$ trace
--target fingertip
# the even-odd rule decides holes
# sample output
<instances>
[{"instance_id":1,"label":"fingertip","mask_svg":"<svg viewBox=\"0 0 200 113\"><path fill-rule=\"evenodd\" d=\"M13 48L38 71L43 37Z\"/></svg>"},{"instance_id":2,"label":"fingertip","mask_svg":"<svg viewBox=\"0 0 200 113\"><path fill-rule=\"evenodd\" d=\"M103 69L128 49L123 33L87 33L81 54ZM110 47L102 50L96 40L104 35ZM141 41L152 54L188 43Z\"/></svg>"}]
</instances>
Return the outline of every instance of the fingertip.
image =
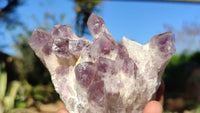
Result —
<instances>
[{"instance_id":1,"label":"fingertip","mask_svg":"<svg viewBox=\"0 0 200 113\"><path fill-rule=\"evenodd\" d=\"M154 100L159 101L163 106L164 102L164 92L165 88L164 81L162 79L161 84L157 91L156 95L156 99Z\"/></svg>"},{"instance_id":2,"label":"fingertip","mask_svg":"<svg viewBox=\"0 0 200 113\"><path fill-rule=\"evenodd\" d=\"M163 108L160 102L156 101L152 101L148 103L145 107L143 111L143 113L162 113L163 112Z\"/></svg>"},{"instance_id":3,"label":"fingertip","mask_svg":"<svg viewBox=\"0 0 200 113\"><path fill-rule=\"evenodd\" d=\"M56 113L70 113L65 109L62 109L58 110L58 112Z\"/></svg>"}]
</instances>

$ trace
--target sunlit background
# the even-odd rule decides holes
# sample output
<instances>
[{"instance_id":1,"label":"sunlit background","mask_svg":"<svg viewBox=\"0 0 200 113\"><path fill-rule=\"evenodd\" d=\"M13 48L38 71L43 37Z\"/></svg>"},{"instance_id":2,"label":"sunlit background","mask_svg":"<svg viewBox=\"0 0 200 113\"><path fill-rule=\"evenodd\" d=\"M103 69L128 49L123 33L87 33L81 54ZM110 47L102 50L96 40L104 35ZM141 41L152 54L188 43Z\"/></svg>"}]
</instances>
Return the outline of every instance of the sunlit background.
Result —
<instances>
[{"instance_id":1,"label":"sunlit background","mask_svg":"<svg viewBox=\"0 0 200 113\"><path fill-rule=\"evenodd\" d=\"M164 111L167 113L175 112L182 113L200 113L200 12L200 4L198 0L185 0L188 2L174 1L165 1L135 0L86 0L32 0L0 0L0 82L0 113L9 112L13 113L18 112L36 113L41 112L55 113L59 109L64 107L63 103L59 100L59 97L56 93L51 82L49 73L32 51L27 43L34 29L40 28L50 32L55 24L68 24L78 36L86 37L93 40L85 23L91 13L95 13L103 18L109 31L111 32L116 41L120 43L123 36L143 44L150 40L152 36L169 31L174 32L176 39L175 45L177 50L175 55L172 58L163 75L163 79L165 83L165 98Z\"/></svg>"}]
</instances>

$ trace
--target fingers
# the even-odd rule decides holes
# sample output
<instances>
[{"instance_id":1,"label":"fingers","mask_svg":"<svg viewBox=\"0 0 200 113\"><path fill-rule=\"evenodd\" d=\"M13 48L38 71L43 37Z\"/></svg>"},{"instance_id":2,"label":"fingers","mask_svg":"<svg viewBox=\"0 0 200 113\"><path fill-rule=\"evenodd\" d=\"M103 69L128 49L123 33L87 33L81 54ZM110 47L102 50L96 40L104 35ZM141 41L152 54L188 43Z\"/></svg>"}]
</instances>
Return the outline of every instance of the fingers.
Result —
<instances>
[{"instance_id":1,"label":"fingers","mask_svg":"<svg viewBox=\"0 0 200 113\"><path fill-rule=\"evenodd\" d=\"M61 109L56 113L70 113L65 109Z\"/></svg>"},{"instance_id":2,"label":"fingers","mask_svg":"<svg viewBox=\"0 0 200 113\"><path fill-rule=\"evenodd\" d=\"M163 80L161 82L160 88L159 86L157 93L156 94L156 99L155 100L161 103L162 106L164 103L164 94L165 86Z\"/></svg>"},{"instance_id":3,"label":"fingers","mask_svg":"<svg viewBox=\"0 0 200 113\"><path fill-rule=\"evenodd\" d=\"M152 101L148 103L145 107L143 113L163 113L163 108L161 103L157 101Z\"/></svg>"}]
</instances>

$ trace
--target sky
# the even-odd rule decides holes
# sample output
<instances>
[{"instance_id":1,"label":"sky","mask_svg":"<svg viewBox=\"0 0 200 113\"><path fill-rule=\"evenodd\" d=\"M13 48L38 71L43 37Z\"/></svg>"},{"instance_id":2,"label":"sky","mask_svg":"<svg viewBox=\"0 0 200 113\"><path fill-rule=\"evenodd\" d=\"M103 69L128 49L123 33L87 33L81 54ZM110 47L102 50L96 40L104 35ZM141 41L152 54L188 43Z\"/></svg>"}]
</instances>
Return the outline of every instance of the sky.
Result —
<instances>
[{"instance_id":1,"label":"sky","mask_svg":"<svg viewBox=\"0 0 200 113\"><path fill-rule=\"evenodd\" d=\"M171 2L151 2L129 1L109 1L109 0L101 3L98 7L99 11L95 13L103 18L105 22L108 29L116 40L116 41L120 42L123 36L125 36L130 39L138 42L139 43L144 44L150 40L152 36L168 31L170 27L173 32L174 32L176 37L176 41L175 46L176 44L177 54L187 50L189 51L200 50L200 36L199 34L192 37L187 35L183 37L187 39L181 39L178 34L183 31L185 26L193 27L193 24L200 28L200 4L191 3ZM18 19L25 23L29 30L33 31L33 30L43 26L44 20L44 13L47 12L54 14L59 24L65 24L69 25L74 29L76 13L74 9L76 4L71 0L57 0L55 3L55 0L28 0L23 5L18 7L17 10ZM14 50L9 48L5 48L4 51L5 52L12 55L16 54ZM59 18L62 13L66 14L66 17L64 21L59 21ZM4 33L6 37L12 37L12 34L8 33ZM84 35L91 40L92 39L91 35ZM12 41L11 39L7 38L6 42ZM14 32L21 32L19 29ZM193 41L190 40L193 39Z\"/></svg>"}]
</instances>

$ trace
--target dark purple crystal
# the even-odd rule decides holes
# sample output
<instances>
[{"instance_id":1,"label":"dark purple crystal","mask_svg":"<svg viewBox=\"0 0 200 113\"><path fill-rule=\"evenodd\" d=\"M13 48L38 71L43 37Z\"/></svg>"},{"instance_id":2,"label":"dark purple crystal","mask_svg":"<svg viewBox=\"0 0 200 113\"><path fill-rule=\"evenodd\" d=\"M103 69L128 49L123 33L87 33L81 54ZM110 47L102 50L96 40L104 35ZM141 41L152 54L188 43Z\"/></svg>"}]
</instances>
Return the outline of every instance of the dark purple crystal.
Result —
<instances>
[{"instance_id":1,"label":"dark purple crystal","mask_svg":"<svg viewBox=\"0 0 200 113\"><path fill-rule=\"evenodd\" d=\"M86 87L87 88L91 83L96 72L96 67L94 63L90 62L85 62L78 64L75 68L75 72L76 78L80 84Z\"/></svg>"}]
</instances>

